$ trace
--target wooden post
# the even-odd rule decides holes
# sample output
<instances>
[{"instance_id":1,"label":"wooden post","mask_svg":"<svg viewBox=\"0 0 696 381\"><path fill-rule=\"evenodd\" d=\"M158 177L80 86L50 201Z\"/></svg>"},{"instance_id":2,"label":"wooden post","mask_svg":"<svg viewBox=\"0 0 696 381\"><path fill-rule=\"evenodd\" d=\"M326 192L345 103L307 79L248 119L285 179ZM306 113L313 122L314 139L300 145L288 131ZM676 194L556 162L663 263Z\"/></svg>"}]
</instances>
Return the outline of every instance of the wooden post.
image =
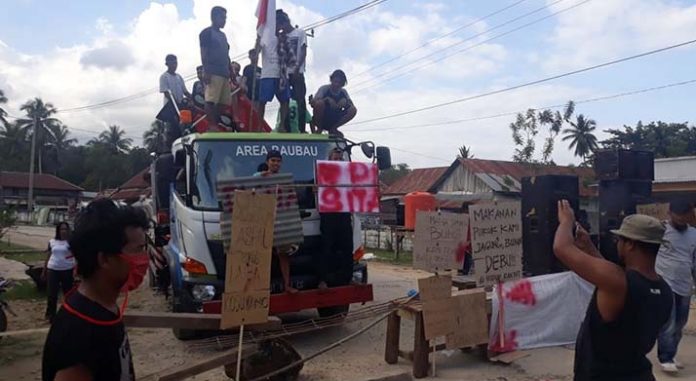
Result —
<instances>
[{"instance_id":1,"label":"wooden post","mask_svg":"<svg viewBox=\"0 0 696 381\"><path fill-rule=\"evenodd\" d=\"M502 281L499 281L497 287L497 292L499 305L498 316L498 327L499 341L501 352L505 345L504 328L504 312L503 289L503 285Z\"/></svg>"},{"instance_id":2,"label":"wooden post","mask_svg":"<svg viewBox=\"0 0 696 381\"><path fill-rule=\"evenodd\" d=\"M236 370L235 381L240 381L241 367L242 362L243 340L244 330L244 326L243 323L240 327L239 338L238 348L237 359Z\"/></svg>"},{"instance_id":3,"label":"wooden post","mask_svg":"<svg viewBox=\"0 0 696 381\"><path fill-rule=\"evenodd\" d=\"M393 311L389 316L387 322L387 327L385 351L385 362L389 364L395 364L398 362L399 350L400 330L401 318L398 314L398 311Z\"/></svg>"},{"instance_id":4,"label":"wooden post","mask_svg":"<svg viewBox=\"0 0 696 381\"><path fill-rule=\"evenodd\" d=\"M414 378L423 378L428 376L428 372L429 343L425 336L424 325L422 312L418 312L415 317L414 349L413 354L413 374Z\"/></svg>"}]
</instances>

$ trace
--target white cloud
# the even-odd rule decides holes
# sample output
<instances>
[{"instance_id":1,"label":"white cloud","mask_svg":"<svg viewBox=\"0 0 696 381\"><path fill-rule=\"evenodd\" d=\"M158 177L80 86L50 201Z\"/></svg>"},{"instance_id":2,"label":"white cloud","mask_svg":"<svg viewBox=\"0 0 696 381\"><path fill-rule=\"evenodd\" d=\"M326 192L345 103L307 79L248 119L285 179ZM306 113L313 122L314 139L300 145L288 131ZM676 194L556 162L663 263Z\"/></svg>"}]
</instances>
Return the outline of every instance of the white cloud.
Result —
<instances>
[{"instance_id":1,"label":"white cloud","mask_svg":"<svg viewBox=\"0 0 696 381\"><path fill-rule=\"evenodd\" d=\"M128 46L120 41L110 41L105 47L95 48L87 51L83 53L80 59L80 63L85 66L93 66L99 68L108 68L122 70L134 63L134 58Z\"/></svg>"}]
</instances>

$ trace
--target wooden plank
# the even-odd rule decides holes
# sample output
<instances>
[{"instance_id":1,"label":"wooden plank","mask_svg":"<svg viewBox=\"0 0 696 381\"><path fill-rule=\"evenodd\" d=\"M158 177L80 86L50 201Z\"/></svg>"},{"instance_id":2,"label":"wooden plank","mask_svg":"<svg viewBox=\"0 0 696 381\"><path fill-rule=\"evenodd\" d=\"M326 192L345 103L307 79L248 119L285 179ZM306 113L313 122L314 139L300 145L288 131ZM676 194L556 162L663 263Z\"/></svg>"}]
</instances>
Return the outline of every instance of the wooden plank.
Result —
<instances>
[{"instance_id":1,"label":"wooden plank","mask_svg":"<svg viewBox=\"0 0 696 381\"><path fill-rule=\"evenodd\" d=\"M456 326L455 312L457 307L451 297L447 298L427 301L423 301L423 309L422 316L424 323L424 330L425 338L429 340L439 337L445 336L453 333Z\"/></svg>"},{"instance_id":2,"label":"wooden plank","mask_svg":"<svg viewBox=\"0 0 696 381\"><path fill-rule=\"evenodd\" d=\"M453 332L446 336L447 349L454 349L476 345L488 342L488 326L489 322L487 318L486 307L486 296L484 289L479 288L460 292L452 298L452 302L456 306L455 315L455 328Z\"/></svg>"},{"instance_id":3,"label":"wooden plank","mask_svg":"<svg viewBox=\"0 0 696 381\"><path fill-rule=\"evenodd\" d=\"M425 333L422 314L417 314L415 321L414 344L412 369L414 378L423 378L428 376L428 368L429 342L425 337Z\"/></svg>"},{"instance_id":4,"label":"wooden plank","mask_svg":"<svg viewBox=\"0 0 696 381\"><path fill-rule=\"evenodd\" d=\"M157 312L131 311L124 314L124 324L129 327L134 328L181 328L197 330L218 330L220 325L220 314L179 313ZM281 320L275 317L269 317L268 322L246 326L244 330L249 330L258 331L281 327Z\"/></svg>"},{"instance_id":5,"label":"wooden plank","mask_svg":"<svg viewBox=\"0 0 696 381\"><path fill-rule=\"evenodd\" d=\"M426 301L449 298L452 294L452 277L448 275L436 275L426 278L422 278L418 279L418 289L421 301Z\"/></svg>"},{"instance_id":6,"label":"wooden plank","mask_svg":"<svg viewBox=\"0 0 696 381\"><path fill-rule=\"evenodd\" d=\"M212 356L203 360L197 361L191 364L187 364L176 368L163 370L154 374L149 375L138 379L145 381L174 381L183 380L199 374L237 361L237 348L235 348ZM256 352L254 345L243 346L242 358L247 358Z\"/></svg>"},{"instance_id":7,"label":"wooden plank","mask_svg":"<svg viewBox=\"0 0 696 381\"><path fill-rule=\"evenodd\" d=\"M398 361L399 349L400 335L401 317L395 311L390 313L387 323L387 330L385 344L385 362L389 364L396 364Z\"/></svg>"}]
</instances>

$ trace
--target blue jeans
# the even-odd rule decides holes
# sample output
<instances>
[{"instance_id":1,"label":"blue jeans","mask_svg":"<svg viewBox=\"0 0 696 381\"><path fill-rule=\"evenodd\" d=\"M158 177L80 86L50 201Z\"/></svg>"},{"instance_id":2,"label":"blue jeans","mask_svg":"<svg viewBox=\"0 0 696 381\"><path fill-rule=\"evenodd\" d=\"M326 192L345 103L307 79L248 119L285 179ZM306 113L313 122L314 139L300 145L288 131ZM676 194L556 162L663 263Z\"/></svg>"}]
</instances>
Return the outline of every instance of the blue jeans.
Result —
<instances>
[{"instance_id":1,"label":"blue jeans","mask_svg":"<svg viewBox=\"0 0 696 381\"><path fill-rule=\"evenodd\" d=\"M658 337L658 358L660 363L664 363L673 362L676 355L679 343L682 337L682 331L688 320L690 308L690 296L682 296L674 293L673 305L671 315L667 322L662 328Z\"/></svg>"}]
</instances>

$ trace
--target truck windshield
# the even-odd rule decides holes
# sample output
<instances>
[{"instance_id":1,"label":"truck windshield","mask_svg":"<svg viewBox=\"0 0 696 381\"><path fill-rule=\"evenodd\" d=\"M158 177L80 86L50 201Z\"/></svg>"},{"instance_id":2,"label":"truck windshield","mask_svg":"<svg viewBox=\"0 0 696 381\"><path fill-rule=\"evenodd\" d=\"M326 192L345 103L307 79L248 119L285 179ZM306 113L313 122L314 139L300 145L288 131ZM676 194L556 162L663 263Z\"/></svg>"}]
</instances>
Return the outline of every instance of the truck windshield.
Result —
<instances>
[{"instance_id":1,"label":"truck windshield","mask_svg":"<svg viewBox=\"0 0 696 381\"><path fill-rule=\"evenodd\" d=\"M336 142L324 141L271 141L267 142L251 141L197 141L194 146L196 164L195 177L193 181L195 185L192 200L195 208L220 210L216 190L218 180L226 180L236 177L252 176L256 173L259 166L264 163L267 152L274 149L280 151L283 157L280 173L292 173L295 183L314 184L314 167L316 160L326 160L331 149L336 146ZM314 203L312 188L298 189L300 208L304 209L313 207Z\"/></svg>"}]
</instances>

